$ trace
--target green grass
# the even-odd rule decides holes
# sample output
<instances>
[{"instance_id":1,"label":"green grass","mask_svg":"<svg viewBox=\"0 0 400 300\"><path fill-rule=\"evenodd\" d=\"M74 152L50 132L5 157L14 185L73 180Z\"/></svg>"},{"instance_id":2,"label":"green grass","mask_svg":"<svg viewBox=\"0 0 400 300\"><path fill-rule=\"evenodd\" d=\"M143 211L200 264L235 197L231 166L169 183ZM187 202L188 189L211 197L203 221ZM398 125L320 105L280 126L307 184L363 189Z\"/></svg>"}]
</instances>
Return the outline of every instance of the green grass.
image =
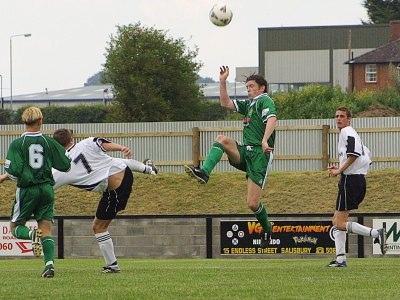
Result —
<instances>
[{"instance_id":1,"label":"green grass","mask_svg":"<svg viewBox=\"0 0 400 300\"><path fill-rule=\"evenodd\" d=\"M121 214L136 215L213 214L246 214L250 212L246 204L246 180L243 172L213 173L207 185L200 185L184 173L160 173L156 176L149 176L135 173L135 180L131 197L125 211ZM269 214L302 213L333 213L336 201L338 177L334 178L327 177L327 172L271 172L262 195L262 201L266 204ZM400 212L400 186L397 181L400 176L400 169L384 169L386 170L371 171L367 177L367 196L357 212L369 212L373 213L384 212ZM55 205L56 215L63 215L90 216L94 214L100 197L98 193L92 193L69 187L63 187L56 192L56 200ZM8 217L15 194L15 182L8 181L0 185L0 216Z\"/></svg>"},{"instance_id":2,"label":"green grass","mask_svg":"<svg viewBox=\"0 0 400 300\"><path fill-rule=\"evenodd\" d=\"M400 267L400 261L396 259L349 259L349 268L325 268L330 259L186 259L179 260L151 259L142 260L134 259L119 259L122 270L121 274L99 274L103 261L99 259L68 259L56 261L56 277L49 279L40 278L40 261L35 259L9 260L1 260L0 271L3 282L0 286L0 299L342 299L394 299L398 293L398 279L396 275Z\"/></svg>"}]
</instances>

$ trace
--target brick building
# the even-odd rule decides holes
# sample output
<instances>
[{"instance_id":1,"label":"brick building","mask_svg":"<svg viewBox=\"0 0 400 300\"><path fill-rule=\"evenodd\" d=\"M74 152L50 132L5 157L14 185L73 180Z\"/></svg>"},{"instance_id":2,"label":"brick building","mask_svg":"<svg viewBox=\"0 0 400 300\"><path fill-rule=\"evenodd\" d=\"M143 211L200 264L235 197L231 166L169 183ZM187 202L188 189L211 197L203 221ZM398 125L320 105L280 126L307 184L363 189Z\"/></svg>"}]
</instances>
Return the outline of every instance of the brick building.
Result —
<instances>
[{"instance_id":1,"label":"brick building","mask_svg":"<svg viewBox=\"0 0 400 300\"><path fill-rule=\"evenodd\" d=\"M349 65L349 82L348 86L350 91L358 91L366 89L380 89L394 85L393 84L393 76L400 76L400 20L390 21L389 32L389 43L384 45L364 54L350 60L345 63Z\"/></svg>"}]
</instances>

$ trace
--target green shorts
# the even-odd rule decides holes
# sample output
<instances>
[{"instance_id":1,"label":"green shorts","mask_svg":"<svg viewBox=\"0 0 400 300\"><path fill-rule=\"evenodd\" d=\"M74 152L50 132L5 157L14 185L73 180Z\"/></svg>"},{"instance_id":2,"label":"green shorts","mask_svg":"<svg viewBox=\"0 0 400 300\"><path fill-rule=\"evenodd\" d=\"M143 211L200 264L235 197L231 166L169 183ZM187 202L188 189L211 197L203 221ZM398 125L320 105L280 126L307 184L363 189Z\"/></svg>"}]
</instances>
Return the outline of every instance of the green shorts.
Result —
<instances>
[{"instance_id":1,"label":"green shorts","mask_svg":"<svg viewBox=\"0 0 400 300\"><path fill-rule=\"evenodd\" d=\"M239 152L240 156L240 163L236 164L229 160L229 163L235 168L246 172L246 176L263 189L270 169L272 164L273 156L272 152L270 153L264 153L262 147L263 146L248 146L237 143L237 148Z\"/></svg>"},{"instance_id":2,"label":"green shorts","mask_svg":"<svg viewBox=\"0 0 400 300\"><path fill-rule=\"evenodd\" d=\"M53 222L54 220L54 191L52 185L48 183L33 186L26 188L17 188L16 195L16 199L15 199L11 214L11 222L16 223L26 221L32 218L32 217L38 221L41 220L47 220Z\"/></svg>"}]
</instances>

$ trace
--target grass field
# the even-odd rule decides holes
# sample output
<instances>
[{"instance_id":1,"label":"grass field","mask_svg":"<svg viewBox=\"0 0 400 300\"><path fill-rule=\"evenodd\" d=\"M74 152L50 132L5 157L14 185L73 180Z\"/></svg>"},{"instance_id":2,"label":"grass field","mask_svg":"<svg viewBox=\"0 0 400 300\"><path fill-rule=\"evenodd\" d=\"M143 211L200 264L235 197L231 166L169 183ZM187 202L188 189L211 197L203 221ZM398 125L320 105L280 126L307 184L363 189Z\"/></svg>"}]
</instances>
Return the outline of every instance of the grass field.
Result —
<instances>
[{"instance_id":1,"label":"grass field","mask_svg":"<svg viewBox=\"0 0 400 300\"><path fill-rule=\"evenodd\" d=\"M184 173L160 173L156 176L149 176L135 173L135 180L131 197L125 210L122 214L132 215L209 214L237 214L250 213L246 203L246 184L244 172L214 172L206 185L200 185ZM271 172L262 196L262 200L271 214L300 213L333 213L337 194L337 183L339 178L331 178L327 176L327 172ZM370 172L367 177L367 193L364 201L357 212L370 212L374 213L383 212L400 212L400 186L397 181L400 176L400 169L384 169ZM55 209L56 215L63 216L93 216L99 200L99 194L80 190L72 187L63 187L56 191ZM8 181L0 185L0 216L7 217L9 216L16 189L15 182Z\"/></svg>"},{"instance_id":2,"label":"grass field","mask_svg":"<svg viewBox=\"0 0 400 300\"><path fill-rule=\"evenodd\" d=\"M150 259L146 260L130 259L118 260L123 272L116 274L99 274L103 261L98 259L68 259L56 261L56 277L49 279L40 278L42 262L36 259L28 260L1 260L0 271L2 282L0 286L0 299L342 299L398 299L398 271L400 267L400 259L379 258L375 259L348 259L349 268L325 268L330 259L178 259Z\"/></svg>"}]
</instances>

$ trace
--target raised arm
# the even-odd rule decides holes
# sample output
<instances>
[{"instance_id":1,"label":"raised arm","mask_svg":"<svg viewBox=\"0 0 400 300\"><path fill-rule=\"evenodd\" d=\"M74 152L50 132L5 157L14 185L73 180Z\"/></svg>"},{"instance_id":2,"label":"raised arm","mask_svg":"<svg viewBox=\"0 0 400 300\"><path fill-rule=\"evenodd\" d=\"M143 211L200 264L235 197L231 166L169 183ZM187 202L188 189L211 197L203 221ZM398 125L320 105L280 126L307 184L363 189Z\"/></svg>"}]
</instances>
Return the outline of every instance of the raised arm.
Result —
<instances>
[{"instance_id":1,"label":"raised arm","mask_svg":"<svg viewBox=\"0 0 400 300\"><path fill-rule=\"evenodd\" d=\"M226 81L229 75L229 67L227 66L223 66L221 67L220 68L220 105L231 110L232 110L236 109L233 103L228 94L227 90Z\"/></svg>"}]
</instances>

